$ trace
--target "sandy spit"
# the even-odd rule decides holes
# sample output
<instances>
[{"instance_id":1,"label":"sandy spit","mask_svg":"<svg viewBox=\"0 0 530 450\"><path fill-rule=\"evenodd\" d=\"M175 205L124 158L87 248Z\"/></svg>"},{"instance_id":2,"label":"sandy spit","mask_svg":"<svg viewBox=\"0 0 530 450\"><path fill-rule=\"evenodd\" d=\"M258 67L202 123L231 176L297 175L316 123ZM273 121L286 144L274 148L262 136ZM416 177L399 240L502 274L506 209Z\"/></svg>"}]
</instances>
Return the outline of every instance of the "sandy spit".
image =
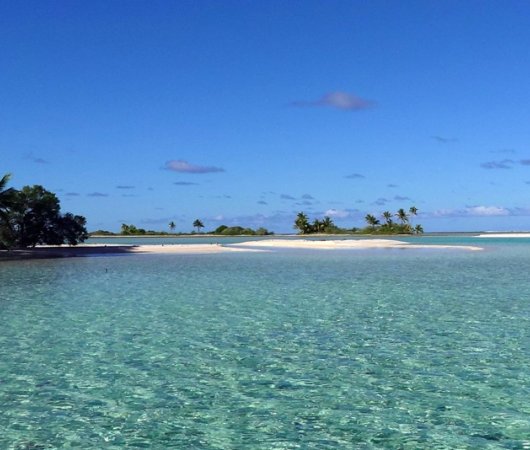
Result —
<instances>
[{"instance_id":1,"label":"sandy spit","mask_svg":"<svg viewBox=\"0 0 530 450\"><path fill-rule=\"evenodd\" d=\"M84 244L76 246L39 246L32 249L16 250L9 252L0 250L0 260L75 257L124 254L210 254L236 252L267 252L274 248L313 249L331 250L348 249L416 249L420 248L431 249L458 249L475 251L482 250L482 247L468 246L430 245L419 245L395 240L385 239L337 240L271 239L260 241L249 241L241 243L225 245L215 244L183 244L161 245L114 245Z\"/></svg>"},{"instance_id":2,"label":"sandy spit","mask_svg":"<svg viewBox=\"0 0 530 450\"><path fill-rule=\"evenodd\" d=\"M414 244L395 240L385 239L340 240L292 240L270 239L272 240L252 241L235 244L231 244L231 246L282 248L317 249L361 249L384 248L390 249L394 248L401 249L416 249L420 248L433 249L462 249L475 251L482 250L482 247L470 246L432 245L428 245Z\"/></svg>"}]
</instances>

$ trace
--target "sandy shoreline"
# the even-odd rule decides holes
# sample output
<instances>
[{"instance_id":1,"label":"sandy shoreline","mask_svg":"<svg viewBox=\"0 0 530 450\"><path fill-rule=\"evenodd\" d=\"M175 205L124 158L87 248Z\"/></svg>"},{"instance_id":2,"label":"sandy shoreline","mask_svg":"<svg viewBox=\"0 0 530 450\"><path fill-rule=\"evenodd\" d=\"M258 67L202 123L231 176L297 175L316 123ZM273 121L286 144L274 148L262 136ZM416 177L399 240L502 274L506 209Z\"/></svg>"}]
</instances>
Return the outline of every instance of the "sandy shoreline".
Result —
<instances>
[{"instance_id":1,"label":"sandy shoreline","mask_svg":"<svg viewBox=\"0 0 530 450\"><path fill-rule=\"evenodd\" d=\"M482 247L468 246L434 245L423 245L387 239L335 240L307 240L269 239L261 241L250 241L239 243L223 245L217 244L180 244L158 245L115 245L85 244L77 246L41 246L31 249L16 250L9 252L0 250L0 260L60 258L67 257L83 257L103 255L136 254L212 254L238 252L267 252L275 248L298 249L333 250L348 249L455 249L477 251Z\"/></svg>"},{"instance_id":2,"label":"sandy shoreline","mask_svg":"<svg viewBox=\"0 0 530 450\"><path fill-rule=\"evenodd\" d=\"M291 240L271 239L269 240L244 242L230 245L235 246L255 247L264 248L283 248L316 249L328 250L341 249L373 249L377 248L384 249L417 249L421 248L432 249L460 249L476 251L483 249L475 246L445 245L438 245L434 244L430 245L415 244L401 241L386 239L339 240Z\"/></svg>"}]
</instances>

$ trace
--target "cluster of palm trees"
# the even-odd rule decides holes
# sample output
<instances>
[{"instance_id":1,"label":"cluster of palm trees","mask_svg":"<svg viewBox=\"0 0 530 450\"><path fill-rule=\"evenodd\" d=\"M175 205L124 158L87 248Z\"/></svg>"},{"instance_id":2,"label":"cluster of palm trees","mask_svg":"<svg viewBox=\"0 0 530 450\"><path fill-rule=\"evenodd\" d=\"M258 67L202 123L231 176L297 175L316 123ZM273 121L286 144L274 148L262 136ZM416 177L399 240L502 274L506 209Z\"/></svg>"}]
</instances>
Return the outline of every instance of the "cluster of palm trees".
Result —
<instances>
[{"instance_id":1,"label":"cluster of palm trees","mask_svg":"<svg viewBox=\"0 0 530 450\"><path fill-rule=\"evenodd\" d=\"M419 224L413 226L411 222L411 217L416 216L419 210L414 206L412 206L407 213L402 207L394 214L388 211L382 212L383 223L375 216L371 214L365 215L365 220L368 225L367 231L371 232L375 232L383 234L419 234L423 233L423 227ZM397 218L398 222L393 221L394 217Z\"/></svg>"},{"instance_id":2,"label":"cluster of palm trees","mask_svg":"<svg viewBox=\"0 0 530 450\"><path fill-rule=\"evenodd\" d=\"M332 233L337 232L338 228L330 217L326 216L321 220L315 218L311 224L308 217L304 212L298 213L294 223L294 228L298 230L300 234L323 233Z\"/></svg>"}]
</instances>

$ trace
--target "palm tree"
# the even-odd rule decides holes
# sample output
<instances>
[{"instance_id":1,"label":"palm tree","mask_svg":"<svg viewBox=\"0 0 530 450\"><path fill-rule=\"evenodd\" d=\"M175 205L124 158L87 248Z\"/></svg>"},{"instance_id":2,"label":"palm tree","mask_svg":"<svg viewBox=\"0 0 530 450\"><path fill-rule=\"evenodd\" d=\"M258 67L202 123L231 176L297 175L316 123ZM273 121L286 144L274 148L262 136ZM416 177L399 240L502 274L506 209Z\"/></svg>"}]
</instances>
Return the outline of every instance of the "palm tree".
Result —
<instances>
[{"instance_id":1,"label":"palm tree","mask_svg":"<svg viewBox=\"0 0 530 450\"><path fill-rule=\"evenodd\" d=\"M310 231L310 227L307 215L306 216L303 212L299 212L301 213L298 213L296 219L295 218L294 228L299 230L300 234L305 234L309 232Z\"/></svg>"},{"instance_id":2,"label":"palm tree","mask_svg":"<svg viewBox=\"0 0 530 450\"><path fill-rule=\"evenodd\" d=\"M414 232L414 229L412 229L412 216L416 216L418 212L418 210L415 206L411 206L409 209L410 219L410 228L411 228L410 232Z\"/></svg>"},{"instance_id":3,"label":"palm tree","mask_svg":"<svg viewBox=\"0 0 530 450\"><path fill-rule=\"evenodd\" d=\"M12 175L8 173L3 176L0 180L0 248L9 248L14 244L13 237L14 233L12 221L10 215L9 208L14 206L14 202L17 191L12 188L6 189L6 186Z\"/></svg>"},{"instance_id":4,"label":"palm tree","mask_svg":"<svg viewBox=\"0 0 530 450\"><path fill-rule=\"evenodd\" d=\"M333 221L329 216L325 216L321 222L323 230L325 231L329 231L330 229L335 228L335 225Z\"/></svg>"},{"instance_id":5,"label":"palm tree","mask_svg":"<svg viewBox=\"0 0 530 450\"><path fill-rule=\"evenodd\" d=\"M417 234L422 234L424 232L423 227L419 224L415 226L414 231Z\"/></svg>"},{"instance_id":6,"label":"palm tree","mask_svg":"<svg viewBox=\"0 0 530 450\"><path fill-rule=\"evenodd\" d=\"M402 223L404 226L407 222L408 223L409 218L408 215L403 208L401 208L397 211L396 215L398 218Z\"/></svg>"},{"instance_id":7,"label":"palm tree","mask_svg":"<svg viewBox=\"0 0 530 450\"><path fill-rule=\"evenodd\" d=\"M365 216L365 220L372 229L375 229L376 226L379 225L380 221L373 215L372 214L368 214Z\"/></svg>"},{"instance_id":8,"label":"palm tree","mask_svg":"<svg viewBox=\"0 0 530 450\"><path fill-rule=\"evenodd\" d=\"M200 229L204 227L204 226L201 220L200 219L196 219L193 223L193 227L196 227L198 232L200 233Z\"/></svg>"},{"instance_id":9,"label":"palm tree","mask_svg":"<svg viewBox=\"0 0 530 450\"><path fill-rule=\"evenodd\" d=\"M12 188L6 189L6 186L9 181L11 177L11 174L7 173L0 180L0 211L4 210L9 207L12 198L16 190Z\"/></svg>"},{"instance_id":10,"label":"palm tree","mask_svg":"<svg viewBox=\"0 0 530 450\"><path fill-rule=\"evenodd\" d=\"M174 232L174 231L176 227L176 223L175 225L174 221L171 221L168 226L169 226L170 231L173 232Z\"/></svg>"},{"instance_id":11,"label":"palm tree","mask_svg":"<svg viewBox=\"0 0 530 450\"><path fill-rule=\"evenodd\" d=\"M386 222L386 225L391 226L392 224L392 213L388 211L384 211L382 214L382 215Z\"/></svg>"},{"instance_id":12,"label":"palm tree","mask_svg":"<svg viewBox=\"0 0 530 450\"><path fill-rule=\"evenodd\" d=\"M312 227L312 231L317 233L321 232L323 228L323 224L322 223L319 219L315 219L313 222Z\"/></svg>"}]
</instances>

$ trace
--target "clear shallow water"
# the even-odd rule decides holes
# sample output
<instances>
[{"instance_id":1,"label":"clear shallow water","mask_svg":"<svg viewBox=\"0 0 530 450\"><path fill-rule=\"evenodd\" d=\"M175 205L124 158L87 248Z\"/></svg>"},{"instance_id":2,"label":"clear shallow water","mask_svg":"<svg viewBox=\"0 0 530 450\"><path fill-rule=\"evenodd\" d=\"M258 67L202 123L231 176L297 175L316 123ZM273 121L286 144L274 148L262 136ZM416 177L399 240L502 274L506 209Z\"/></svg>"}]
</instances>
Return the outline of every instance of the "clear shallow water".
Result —
<instances>
[{"instance_id":1,"label":"clear shallow water","mask_svg":"<svg viewBox=\"0 0 530 450\"><path fill-rule=\"evenodd\" d=\"M176 255L140 255L1 263L0 273L0 449L82 448L87 449L113 448L282 449L298 448L423 449L486 448L530 449L530 244L491 243L484 252L418 250L326 251L280 251L264 254Z\"/></svg>"}]
</instances>

